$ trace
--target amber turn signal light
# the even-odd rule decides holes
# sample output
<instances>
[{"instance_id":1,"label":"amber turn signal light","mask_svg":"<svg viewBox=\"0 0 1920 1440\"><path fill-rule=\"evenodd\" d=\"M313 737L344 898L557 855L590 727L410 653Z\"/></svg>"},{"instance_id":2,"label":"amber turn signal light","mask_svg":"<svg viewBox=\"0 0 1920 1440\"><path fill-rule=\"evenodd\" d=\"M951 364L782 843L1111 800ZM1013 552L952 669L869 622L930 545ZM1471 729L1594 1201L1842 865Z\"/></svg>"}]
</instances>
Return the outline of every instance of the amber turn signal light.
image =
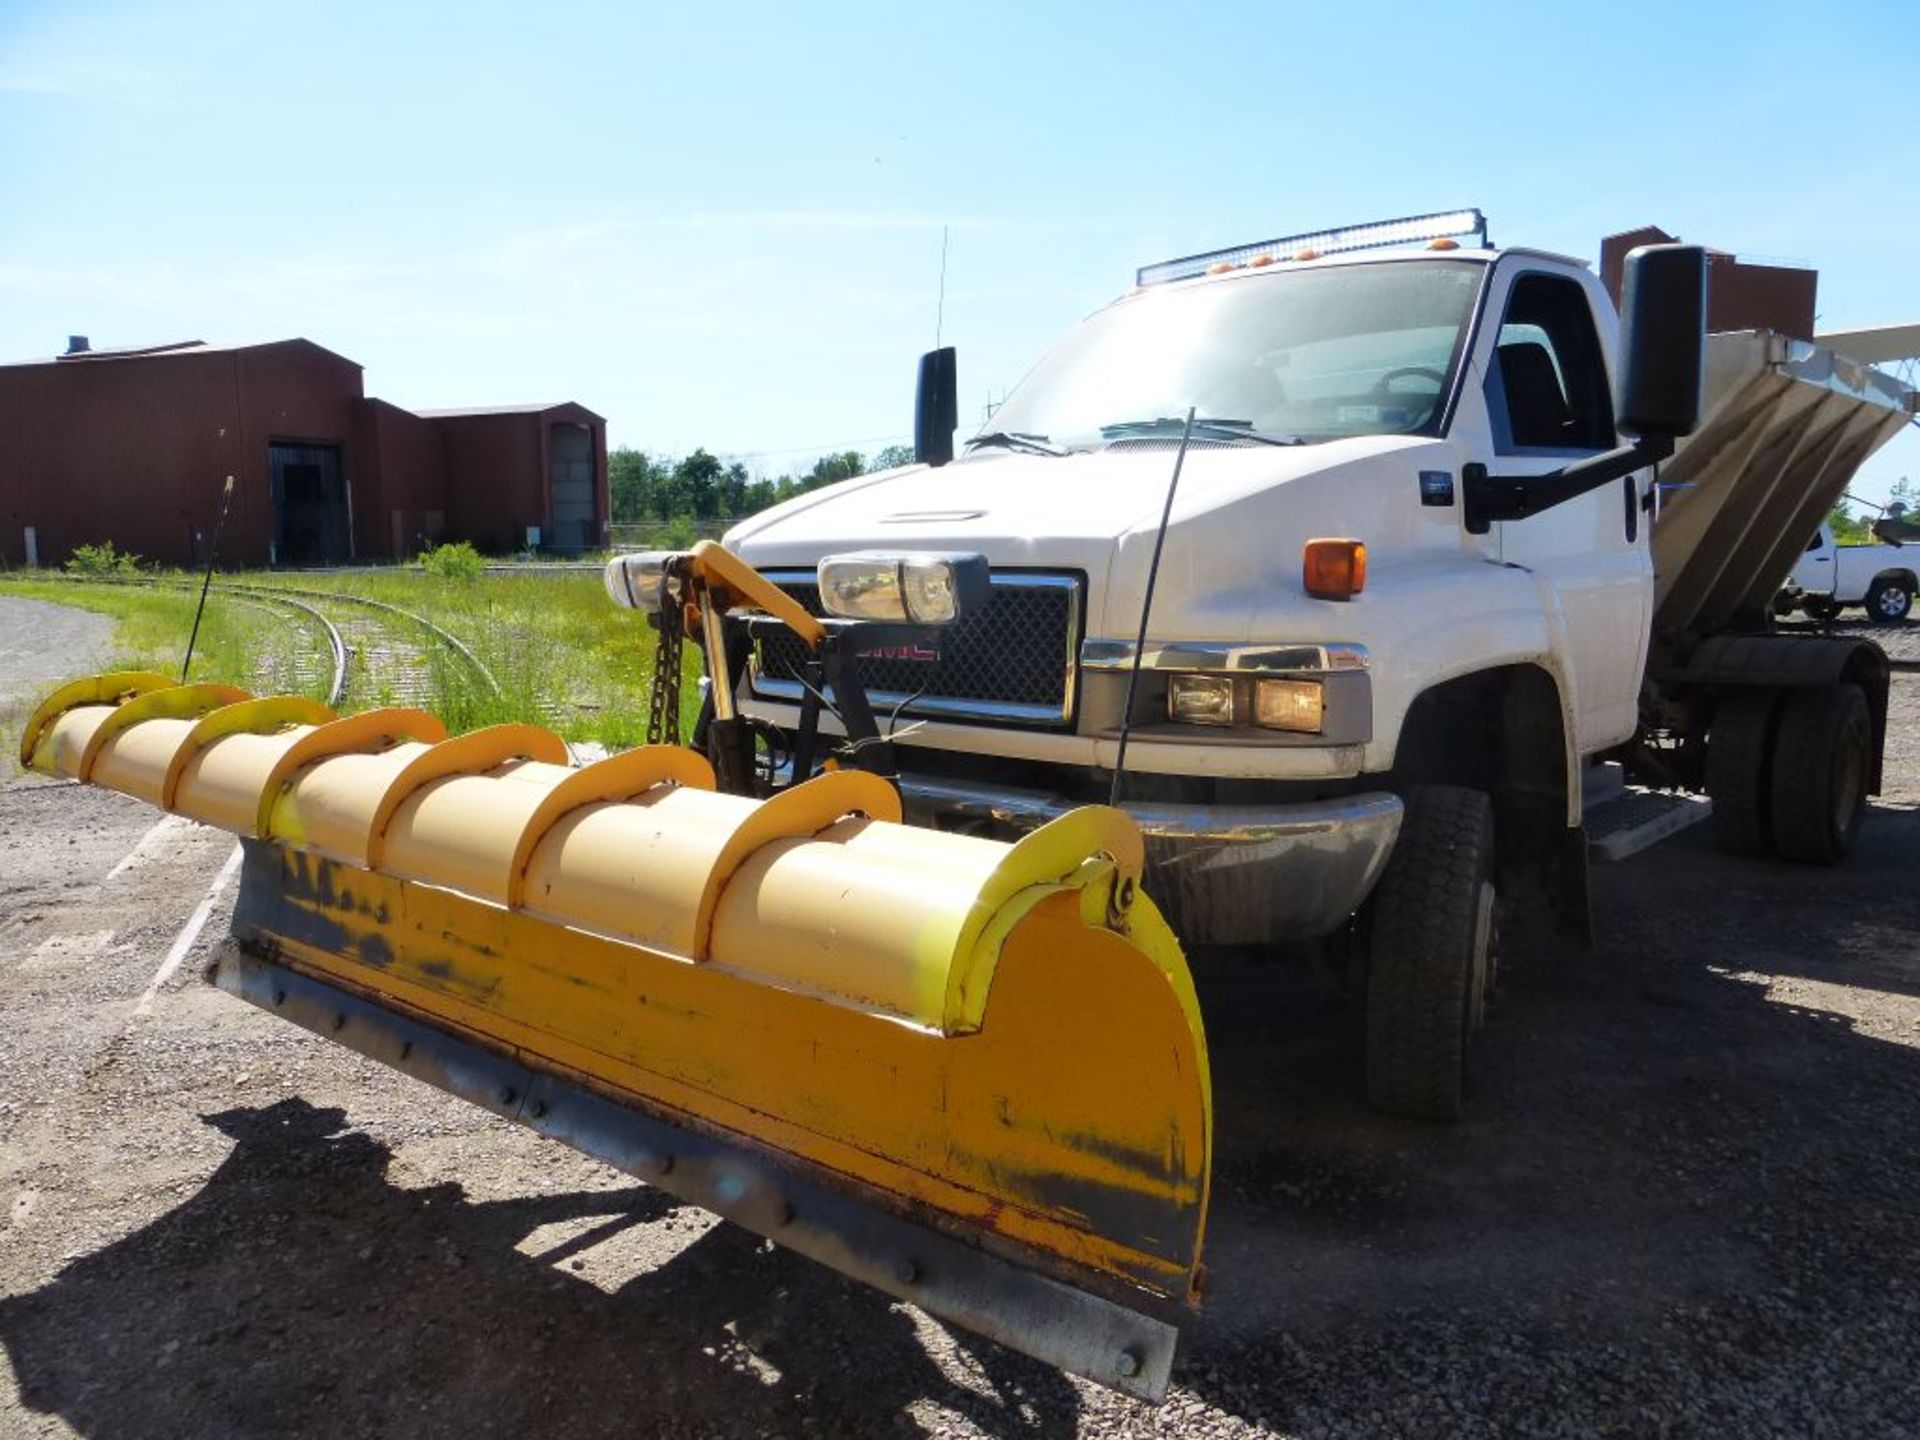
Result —
<instances>
[{"instance_id":1,"label":"amber turn signal light","mask_svg":"<svg viewBox=\"0 0 1920 1440\"><path fill-rule=\"evenodd\" d=\"M1348 601L1364 589L1366 578L1366 545L1357 539L1324 538L1307 540L1303 550L1303 585L1306 592L1315 598Z\"/></svg>"}]
</instances>

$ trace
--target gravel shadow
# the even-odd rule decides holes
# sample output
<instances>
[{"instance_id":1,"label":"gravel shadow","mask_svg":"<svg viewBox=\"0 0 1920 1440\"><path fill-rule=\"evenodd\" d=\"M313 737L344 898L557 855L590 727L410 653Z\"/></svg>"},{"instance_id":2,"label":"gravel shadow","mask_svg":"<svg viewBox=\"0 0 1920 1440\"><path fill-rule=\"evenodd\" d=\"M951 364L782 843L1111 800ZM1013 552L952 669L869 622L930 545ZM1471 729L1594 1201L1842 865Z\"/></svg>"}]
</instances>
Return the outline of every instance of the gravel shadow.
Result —
<instances>
[{"instance_id":1,"label":"gravel shadow","mask_svg":"<svg viewBox=\"0 0 1920 1440\"><path fill-rule=\"evenodd\" d=\"M1509 938L1498 1007L1478 1043L1470 1120L1449 1128L1391 1121L1361 1104L1355 1005L1286 971L1248 970L1203 987L1219 1108L1208 1306L1180 1382L1218 1408L1300 1434L1415 1432L1905 1434L1920 1430L1920 1224L1920 1022L1909 998L1920 993L1920 812L1876 806L1851 864L1826 870L1722 856L1705 828L1595 875L1598 944L1587 954L1535 935Z\"/></svg>"},{"instance_id":2,"label":"gravel shadow","mask_svg":"<svg viewBox=\"0 0 1920 1440\"><path fill-rule=\"evenodd\" d=\"M388 1182L388 1148L348 1125L343 1112L292 1100L202 1117L236 1144L202 1189L151 1224L66 1266L48 1286L0 1303L0 1333L28 1409L57 1416L92 1440L179 1436L847 1434L929 1397L990 1434L1047 1437L1075 1432L1075 1389L1051 1370L969 1337L962 1346L985 1386L956 1388L932 1361L907 1313L883 1297L723 1223L611 1294L565 1272L567 1257L629 1227L657 1225L678 1208L670 1195L641 1186L476 1203L455 1184L408 1190ZM530 1255L526 1243L543 1224L597 1222Z\"/></svg>"}]
</instances>

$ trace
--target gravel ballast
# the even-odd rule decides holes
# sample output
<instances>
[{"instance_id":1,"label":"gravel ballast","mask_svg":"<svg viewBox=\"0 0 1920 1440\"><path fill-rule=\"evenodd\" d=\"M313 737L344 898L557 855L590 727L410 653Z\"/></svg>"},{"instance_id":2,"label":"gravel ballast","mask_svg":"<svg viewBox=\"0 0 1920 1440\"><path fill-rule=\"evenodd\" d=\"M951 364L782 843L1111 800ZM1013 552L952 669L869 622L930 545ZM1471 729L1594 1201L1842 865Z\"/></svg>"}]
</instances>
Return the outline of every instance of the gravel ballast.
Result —
<instances>
[{"instance_id":1,"label":"gravel ballast","mask_svg":"<svg viewBox=\"0 0 1920 1440\"><path fill-rule=\"evenodd\" d=\"M955 1331L606 1169L226 998L198 978L227 924L224 900L182 971L140 1007L165 952L231 852L231 838L184 824L154 834L156 812L123 797L27 778L0 792L0 1436L578 1436L1903 1435L1920 1431L1920 678L1896 679L1888 775L1850 864L1830 870L1724 856L1705 825L1594 876L1597 945L1585 954L1530 934L1509 936L1463 1124L1388 1121L1365 1110L1352 1005L1301 970L1200 956L1219 1119L1208 1302L1164 1408L1138 1405Z\"/></svg>"}]
</instances>

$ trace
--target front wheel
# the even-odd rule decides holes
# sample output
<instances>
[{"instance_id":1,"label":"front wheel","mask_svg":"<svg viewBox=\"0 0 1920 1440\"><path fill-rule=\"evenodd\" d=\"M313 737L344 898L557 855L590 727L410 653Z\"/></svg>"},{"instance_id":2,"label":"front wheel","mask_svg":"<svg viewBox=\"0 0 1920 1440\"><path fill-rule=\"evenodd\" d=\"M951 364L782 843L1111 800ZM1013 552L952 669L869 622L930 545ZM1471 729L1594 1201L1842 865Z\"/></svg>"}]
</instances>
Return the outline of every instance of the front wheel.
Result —
<instances>
[{"instance_id":1,"label":"front wheel","mask_svg":"<svg viewBox=\"0 0 1920 1440\"><path fill-rule=\"evenodd\" d=\"M1802 608L1809 618L1822 623L1832 622L1839 614L1842 607L1830 596L1809 596L1803 601Z\"/></svg>"},{"instance_id":2,"label":"front wheel","mask_svg":"<svg viewBox=\"0 0 1920 1440\"><path fill-rule=\"evenodd\" d=\"M1865 607L1869 615L1876 623L1895 624L1905 621L1913 605L1914 591L1906 581L1897 577L1882 577L1874 581L1865 599Z\"/></svg>"},{"instance_id":3,"label":"front wheel","mask_svg":"<svg viewBox=\"0 0 1920 1440\"><path fill-rule=\"evenodd\" d=\"M1493 815L1490 798L1482 791L1438 785L1413 788L1406 798L1406 812L1392 856L1362 916L1367 973L1365 1043L1368 1098L1378 1109L1411 1118L1453 1120L1463 1112L1467 1042L1481 1023L1496 964L1496 904Z\"/></svg>"}]
</instances>

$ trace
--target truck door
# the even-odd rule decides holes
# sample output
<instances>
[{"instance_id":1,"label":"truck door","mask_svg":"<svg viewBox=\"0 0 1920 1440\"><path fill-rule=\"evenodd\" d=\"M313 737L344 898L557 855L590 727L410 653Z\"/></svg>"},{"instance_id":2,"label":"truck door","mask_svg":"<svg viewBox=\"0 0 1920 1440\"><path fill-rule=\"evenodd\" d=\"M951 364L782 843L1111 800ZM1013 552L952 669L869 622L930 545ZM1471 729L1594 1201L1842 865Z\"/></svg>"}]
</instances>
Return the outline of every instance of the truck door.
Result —
<instances>
[{"instance_id":1,"label":"truck door","mask_svg":"<svg viewBox=\"0 0 1920 1440\"><path fill-rule=\"evenodd\" d=\"M1559 604L1574 672L1580 749L1587 754L1626 739L1634 731L1652 607L1647 531L1650 519L1641 506L1647 477L1642 473L1525 519L1498 524L1494 539L1499 560L1529 569L1548 582ZM1494 471L1507 475L1545 474L1617 444L1607 363L1587 284L1569 274L1523 269L1511 274L1504 294L1490 294L1488 315L1500 317L1498 325L1484 327L1478 349Z\"/></svg>"},{"instance_id":2,"label":"truck door","mask_svg":"<svg viewBox=\"0 0 1920 1440\"><path fill-rule=\"evenodd\" d=\"M1790 578L1792 584L1809 593L1823 595L1837 592L1839 584L1835 547L1829 526L1822 524L1795 565Z\"/></svg>"}]
</instances>

